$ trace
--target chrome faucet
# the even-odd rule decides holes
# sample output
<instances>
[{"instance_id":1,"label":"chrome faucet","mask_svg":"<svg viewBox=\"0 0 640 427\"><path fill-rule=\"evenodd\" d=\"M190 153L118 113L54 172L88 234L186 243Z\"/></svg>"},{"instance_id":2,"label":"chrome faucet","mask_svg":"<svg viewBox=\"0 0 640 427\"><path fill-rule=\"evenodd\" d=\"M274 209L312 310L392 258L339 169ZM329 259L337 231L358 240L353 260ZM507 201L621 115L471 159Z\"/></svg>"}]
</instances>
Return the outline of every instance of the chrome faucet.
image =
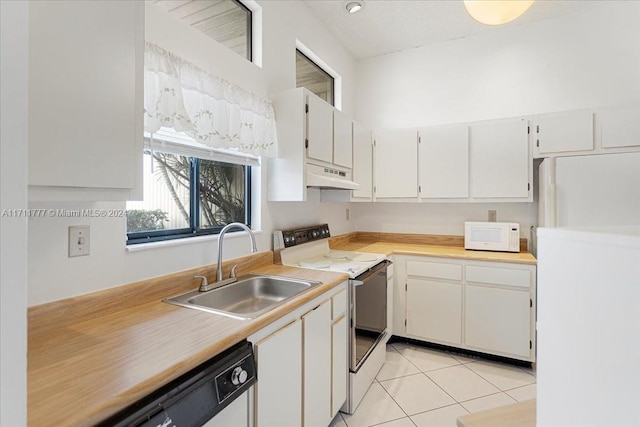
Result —
<instances>
[{"instance_id":1,"label":"chrome faucet","mask_svg":"<svg viewBox=\"0 0 640 427\"><path fill-rule=\"evenodd\" d=\"M249 236L251 243L251 252L253 253L257 252L257 249L255 236L250 228L244 224L236 222L225 225L220 232L218 238L218 259L217 264L216 283L222 282L222 270L223 248L223 239L227 231L232 228L237 227L241 228L246 231ZM235 273L230 278L225 280L225 282L230 283L235 281ZM235 267L233 270L235 271Z\"/></svg>"},{"instance_id":2,"label":"chrome faucet","mask_svg":"<svg viewBox=\"0 0 640 427\"><path fill-rule=\"evenodd\" d=\"M237 281L235 272L237 265L233 266L229 279L222 279L222 259L223 237L230 228L238 227L244 229L249 235L251 243L251 252L256 253L257 249L255 237L251 229L244 224L235 222L223 227L218 236L218 256L216 278L216 283L209 284L205 276L194 276L195 279L200 279L201 283L199 289L200 292L208 291Z\"/></svg>"}]
</instances>

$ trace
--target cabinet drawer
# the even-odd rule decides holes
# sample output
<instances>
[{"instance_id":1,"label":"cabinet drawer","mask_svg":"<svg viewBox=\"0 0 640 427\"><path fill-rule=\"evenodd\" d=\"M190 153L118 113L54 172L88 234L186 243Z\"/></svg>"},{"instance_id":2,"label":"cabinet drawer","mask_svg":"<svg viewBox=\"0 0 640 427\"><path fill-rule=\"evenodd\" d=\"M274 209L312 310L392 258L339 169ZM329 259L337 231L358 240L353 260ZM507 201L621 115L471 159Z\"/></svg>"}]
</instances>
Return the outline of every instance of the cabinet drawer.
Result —
<instances>
[{"instance_id":1,"label":"cabinet drawer","mask_svg":"<svg viewBox=\"0 0 640 427\"><path fill-rule=\"evenodd\" d=\"M437 279L454 280L458 281L462 280L462 266L457 264L442 263L421 261L407 261L407 274L411 276L417 276L433 278Z\"/></svg>"},{"instance_id":2,"label":"cabinet drawer","mask_svg":"<svg viewBox=\"0 0 640 427\"><path fill-rule=\"evenodd\" d=\"M529 270L512 269L508 269L489 267L466 266L466 281L469 282L493 284L525 288L529 289L531 282L531 274Z\"/></svg>"},{"instance_id":3,"label":"cabinet drawer","mask_svg":"<svg viewBox=\"0 0 640 427\"><path fill-rule=\"evenodd\" d=\"M346 290L343 290L336 294L332 298L332 320L336 321L335 320L346 313L347 301L346 294Z\"/></svg>"}]
</instances>

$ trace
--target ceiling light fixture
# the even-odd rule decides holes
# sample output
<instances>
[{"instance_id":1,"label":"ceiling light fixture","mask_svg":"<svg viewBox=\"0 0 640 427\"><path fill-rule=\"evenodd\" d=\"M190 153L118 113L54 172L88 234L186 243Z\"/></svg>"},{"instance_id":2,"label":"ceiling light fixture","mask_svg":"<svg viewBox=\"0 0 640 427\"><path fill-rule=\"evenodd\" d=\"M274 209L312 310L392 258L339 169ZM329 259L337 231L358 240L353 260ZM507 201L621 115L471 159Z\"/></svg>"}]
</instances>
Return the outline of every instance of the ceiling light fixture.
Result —
<instances>
[{"instance_id":1,"label":"ceiling light fixture","mask_svg":"<svg viewBox=\"0 0 640 427\"><path fill-rule=\"evenodd\" d=\"M489 25L501 25L516 19L529 9L535 0L464 0L465 7L471 16L476 20L481 23Z\"/></svg>"},{"instance_id":2,"label":"ceiling light fixture","mask_svg":"<svg viewBox=\"0 0 640 427\"><path fill-rule=\"evenodd\" d=\"M365 5L364 0L347 0L344 2L344 6L347 12L351 14L355 13L363 9Z\"/></svg>"}]
</instances>

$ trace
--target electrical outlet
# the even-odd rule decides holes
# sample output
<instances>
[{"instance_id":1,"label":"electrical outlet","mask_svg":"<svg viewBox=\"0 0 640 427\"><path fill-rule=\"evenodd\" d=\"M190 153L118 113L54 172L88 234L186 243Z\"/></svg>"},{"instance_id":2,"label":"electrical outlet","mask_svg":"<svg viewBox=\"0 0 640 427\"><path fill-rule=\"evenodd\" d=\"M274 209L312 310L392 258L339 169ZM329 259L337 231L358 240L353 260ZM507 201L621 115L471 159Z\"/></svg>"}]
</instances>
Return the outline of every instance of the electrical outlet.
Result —
<instances>
[{"instance_id":1,"label":"electrical outlet","mask_svg":"<svg viewBox=\"0 0 640 427\"><path fill-rule=\"evenodd\" d=\"M90 228L87 224L82 226L70 226L68 231L69 237L69 241L68 256L73 257L89 255L90 251Z\"/></svg>"},{"instance_id":2,"label":"electrical outlet","mask_svg":"<svg viewBox=\"0 0 640 427\"><path fill-rule=\"evenodd\" d=\"M497 211L495 210L488 210L488 221L491 222L496 222L497 216Z\"/></svg>"},{"instance_id":3,"label":"electrical outlet","mask_svg":"<svg viewBox=\"0 0 640 427\"><path fill-rule=\"evenodd\" d=\"M346 220L349 221L350 219L350 209L348 208L346 208Z\"/></svg>"}]
</instances>

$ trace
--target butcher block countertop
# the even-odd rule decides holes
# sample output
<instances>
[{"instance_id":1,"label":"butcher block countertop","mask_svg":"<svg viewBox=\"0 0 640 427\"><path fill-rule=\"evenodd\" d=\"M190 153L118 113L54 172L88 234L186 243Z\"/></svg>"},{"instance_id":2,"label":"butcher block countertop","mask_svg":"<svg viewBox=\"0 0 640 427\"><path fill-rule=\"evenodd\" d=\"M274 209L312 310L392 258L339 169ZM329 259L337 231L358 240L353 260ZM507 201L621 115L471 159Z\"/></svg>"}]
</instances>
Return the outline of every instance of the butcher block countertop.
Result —
<instances>
[{"instance_id":1,"label":"butcher block countertop","mask_svg":"<svg viewBox=\"0 0 640 427\"><path fill-rule=\"evenodd\" d=\"M238 274L259 273L322 281L323 285L318 286L264 315L252 320L239 320L161 302L163 298L196 289L199 281L193 279L193 275L206 275L212 282L215 277L215 265L187 271L34 307L29 308L28 367L28 426L90 426L105 419L302 305L336 286L349 277L344 274L273 265L273 253L269 251L223 263L226 277L232 264L239 264Z\"/></svg>"},{"instance_id":2,"label":"butcher block countertop","mask_svg":"<svg viewBox=\"0 0 640 427\"><path fill-rule=\"evenodd\" d=\"M355 232L331 238L330 245L331 249L378 253L389 255L395 254L400 255L411 255L472 260L537 265L537 259L527 251L526 240L521 238L521 252L517 253L464 250L464 238L460 236L445 236L410 234L364 232Z\"/></svg>"}]
</instances>

